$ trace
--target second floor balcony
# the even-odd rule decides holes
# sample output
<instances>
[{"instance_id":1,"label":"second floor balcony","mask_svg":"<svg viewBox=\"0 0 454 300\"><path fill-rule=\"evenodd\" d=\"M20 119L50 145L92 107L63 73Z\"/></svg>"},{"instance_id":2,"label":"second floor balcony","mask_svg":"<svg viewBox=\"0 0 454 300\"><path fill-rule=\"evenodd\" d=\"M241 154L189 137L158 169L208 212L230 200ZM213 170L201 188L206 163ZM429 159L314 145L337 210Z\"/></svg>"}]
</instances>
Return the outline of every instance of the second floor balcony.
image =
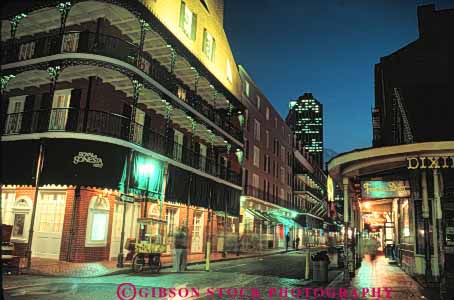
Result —
<instances>
[{"instance_id":1,"label":"second floor balcony","mask_svg":"<svg viewBox=\"0 0 454 300\"><path fill-rule=\"evenodd\" d=\"M287 208L292 208L292 205L291 200L287 200L283 197L285 196L274 195L262 189L249 185L244 189L245 196L248 196L256 198L260 200L279 205L279 206Z\"/></svg>"},{"instance_id":2,"label":"second floor balcony","mask_svg":"<svg viewBox=\"0 0 454 300\"><path fill-rule=\"evenodd\" d=\"M208 156L196 151L195 148L176 142L173 138L154 131L140 124L133 122L127 117L114 113L97 110L90 110L71 108L53 108L55 109L27 111L19 113L14 113L6 114L2 124L2 135L7 136L23 134L28 134L48 132L64 132L93 134L115 138L130 142L211 175L228 181L237 185L241 185L241 174L233 171L218 157Z\"/></svg>"},{"instance_id":3,"label":"second floor balcony","mask_svg":"<svg viewBox=\"0 0 454 300\"><path fill-rule=\"evenodd\" d=\"M72 54L91 54L96 56L90 58L104 59L101 57L112 58L131 65L156 82L179 99L176 105L183 108L188 106L209 120L241 143L243 139L243 135L239 120L239 109L226 107L224 102L215 102L209 103L180 79L175 74L146 51L141 51L138 46L123 39L105 34L86 31L70 31L61 36L57 33L37 38L5 41L1 45L2 53L1 64L12 66L16 63L46 57L65 58L64 54L71 55L67 58L76 59Z\"/></svg>"}]
</instances>

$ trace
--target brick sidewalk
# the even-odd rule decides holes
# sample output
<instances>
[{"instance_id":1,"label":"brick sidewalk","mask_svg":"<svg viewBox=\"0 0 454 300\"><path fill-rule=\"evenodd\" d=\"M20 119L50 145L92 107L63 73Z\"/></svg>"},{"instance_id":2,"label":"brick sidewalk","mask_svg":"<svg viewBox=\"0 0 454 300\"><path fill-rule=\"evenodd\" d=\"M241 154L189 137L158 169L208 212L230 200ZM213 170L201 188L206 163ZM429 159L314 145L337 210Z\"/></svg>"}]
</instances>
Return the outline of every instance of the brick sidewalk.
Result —
<instances>
[{"instance_id":1,"label":"brick sidewalk","mask_svg":"<svg viewBox=\"0 0 454 300\"><path fill-rule=\"evenodd\" d=\"M355 289L361 292L363 288L381 288L381 296L384 297L385 295L383 288L391 288L391 299L408 300L422 299L435 300L440 299L435 289L425 289L421 286L410 276L397 266L389 264L387 259L383 256L378 256L374 266L368 259L363 259L361 266L357 271L356 276L348 283L343 282L343 272L327 287L337 288L344 287L350 289ZM360 299L377 299L377 297L372 297L371 290L366 297Z\"/></svg>"},{"instance_id":2,"label":"brick sidewalk","mask_svg":"<svg viewBox=\"0 0 454 300\"><path fill-rule=\"evenodd\" d=\"M30 270L24 269L24 260L21 261L21 274L27 274L62 277L94 277L119 274L132 272L131 267L131 261L125 261L125 266L122 268L118 268L116 260L87 263L76 263L40 258L32 258L32 265ZM278 250L264 251L261 253L242 253L238 256L234 253L228 253L226 257L222 257L222 253L212 253L211 257L211 261L221 261L277 254L286 252L282 249L276 249ZM204 263L205 261L204 254L191 254L188 259L189 265L193 264ZM172 268L172 255L166 255L160 258L164 268Z\"/></svg>"}]
</instances>

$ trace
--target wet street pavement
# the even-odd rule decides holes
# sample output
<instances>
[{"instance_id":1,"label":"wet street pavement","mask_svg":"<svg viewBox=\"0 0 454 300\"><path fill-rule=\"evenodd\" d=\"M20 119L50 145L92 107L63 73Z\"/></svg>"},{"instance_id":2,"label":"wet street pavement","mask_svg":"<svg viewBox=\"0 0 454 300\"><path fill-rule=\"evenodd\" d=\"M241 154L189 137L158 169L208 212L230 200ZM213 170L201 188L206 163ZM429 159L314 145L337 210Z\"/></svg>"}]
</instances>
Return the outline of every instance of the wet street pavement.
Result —
<instances>
[{"instance_id":1,"label":"wet street pavement","mask_svg":"<svg viewBox=\"0 0 454 300\"><path fill-rule=\"evenodd\" d=\"M227 290L222 291L223 296L219 298L219 291L214 288L238 288L242 287L253 288L262 293L264 298L269 299L264 293L270 288L294 288L315 287L327 285L304 281L305 269L305 254L300 251L257 258L249 258L232 261L213 263L211 272L204 272L204 265L197 265L191 266L188 272L176 274L169 269L163 269L160 274L152 274L145 272L138 274L129 274L89 278L62 278L24 275L4 277L5 299L46 299L50 300L59 299L152 299L153 287L158 296L158 288L180 288L185 287L198 289L201 295L207 295L207 288L213 288L212 293L216 292L216 299L228 299ZM331 281L338 274L339 270L332 270L328 273ZM246 296L242 299L248 299L247 295L251 295L251 290L244 292ZM121 284L123 284L120 289L118 297L117 292ZM146 288L140 291L143 293L139 295L140 288ZM230 289L232 296L235 291Z\"/></svg>"}]
</instances>

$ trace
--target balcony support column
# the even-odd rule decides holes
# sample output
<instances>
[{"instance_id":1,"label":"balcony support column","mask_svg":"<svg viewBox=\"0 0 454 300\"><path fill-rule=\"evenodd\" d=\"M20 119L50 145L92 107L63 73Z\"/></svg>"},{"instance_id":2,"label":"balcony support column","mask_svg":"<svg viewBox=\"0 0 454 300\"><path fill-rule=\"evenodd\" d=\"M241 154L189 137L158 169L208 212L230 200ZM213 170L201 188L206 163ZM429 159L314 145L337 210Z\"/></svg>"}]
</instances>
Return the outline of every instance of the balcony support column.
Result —
<instances>
[{"instance_id":1,"label":"balcony support column","mask_svg":"<svg viewBox=\"0 0 454 300\"><path fill-rule=\"evenodd\" d=\"M139 99L140 93L143 87L142 83L135 79L132 80L133 92L133 102L131 115L129 133L129 141L133 141L134 140L135 130L135 120L137 108L138 101Z\"/></svg>"},{"instance_id":2,"label":"balcony support column","mask_svg":"<svg viewBox=\"0 0 454 300\"><path fill-rule=\"evenodd\" d=\"M347 282L350 280L349 265L349 257L348 241L349 219L349 210L350 212L349 205L350 207L349 200L349 178L344 176L343 181L344 203L344 281Z\"/></svg>"},{"instance_id":3,"label":"balcony support column","mask_svg":"<svg viewBox=\"0 0 454 300\"><path fill-rule=\"evenodd\" d=\"M49 95L50 93L50 101L53 101L55 91L58 78L62 69L60 66L52 66L47 68L47 72L51 80Z\"/></svg>"},{"instance_id":4,"label":"balcony support column","mask_svg":"<svg viewBox=\"0 0 454 300\"><path fill-rule=\"evenodd\" d=\"M93 81L95 80L95 76L90 76L89 79L88 86L87 97L85 107L84 119L82 120L84 121L83 126L83 132L86 132L88 124L88 122L90 107L92 95L93 85Z\"/></svg>"},{"instance_id":5,"label":"balcony support column","mask_svg":"<svg viewBox=\"0 0 454 300\"><path fill-rule=\"evenodd\" d=\"M194 166L197 168L199 166L196 166L195 165L198 160L197 160L195 152L195 132L197 128L197 123L192 117L191 120L191 137L190 154L192 158L190 162L191 166Z\"/></svg>"},{"instance_id":6,"label":"balcony support column","mask_svg":"<svg viewBox=\"0 0 454 300\"><path fill-rule=\"evenodd\" d=\"M197 94L199 79L200 81L200 75L198 71L194 69L195 75L194 84L194 88L195 94Z\"/></svg>"},{"instance_id":7,"label":"balcony support column","mask_svg":"<svg viewBox=\"0 0 454 300\"><path fill-rule=\"evenodd\" d=\"M171 46L169 46L170 50L170 72L173 74L175 70L176 61L177 55L176 50Z\"/></svg>"},{"instance_id":8,"label":"balcony support column","mask_svg":"<svg viewBox=\"0 0 454 300\"><path fill-rule=\"evenodd\" d=\"M225 179L227 179L228 181L230 170L230 156L232 145L229 143L227 143L226 147L227 151L226 164L226 175Z\"/></svg>"},{"instance_id":9,"label":"balcony support column","mask_svg":"<svg viewBox=\"0 0 454 300\"><path fill-rule=\"evenodd\" d=\"M65 31L66 23L66 22L68 15L72 6L71 2L68 1L63 3L64 2L59 3L56 7L59 11L61 16L59 34L62 38Z\"/></svg>"},{"instance_id":10,"label":"balcony support column","mask_svg":"<svg viewBox=\"0 0 454 300\"><path fill-rule=\"evenodd\" d=\"M6 90L8 84L11 79L15 78L15 75L9 74L11 75L7 75L1 76L1 95L3 96Z\"/></svg>"},{"instance_id":11,"label":"balcony support column","mask_svg":"<svg viewBox=\"0 0 454 300\"><path fill-rule=\"evenodd\" d=\"M215 159L215 152L214 143L215 137L214 133L210 130L209 129L210 135L209 133L210 144L211 152L210 150L209 161L210 165L209 166L209 170L210 174L216 174L215 163L214 165Z\"/></svg>"},{"instance_id":12,"label":"balcony support column","mask_svg":"<svg viewBox=\"0 0 454 300\"><path fill-rule=\"evenodd\" d=\"M165 150L167 154L171 154L173 142L173 140L170 140L171 133L172 127L172 119L171 121L173 108L171 104L164 100L165 104Z\"/></svg>"},{"instance_id":13,"label":"balcony support column","mask_svg":"<svg viewBox=\"0 0 454 300\"><path fill-rule=\"evenodd\" d=\"M141 60L144 47L145 38L146 36L146 32L151 30L151 27L145 20L141 19L139 20L140 26L140 35L139 46L137 49L137 51L135 65L140 69Z\"/></svg>"},{"instance_id":14,"label":"balcony support column","mask_svg":"<svg viewBox=\"0 0 454 300\"><path fill-rule=\"evenodd\" d=\"M23 13L21 13L17 15L10 19L10 34L11 40L14 40L16 35L17 27L21 20L27 16L27 14Z\"/></svg>"},{"instance_id":15,"label":"balcony support column","mask_svg":"<svg viewBox=\"0 0 454 300\"><path fill-rule=\"evenodd\" d=\"M421 177L422 199L422 215L424 222L424 238L425 260L426 264L425 265L425 276L426 282L430 282L432 279L431 253L430 243L429 228L429 219L430 215L429 206L428 194L427 181L427 175L426 170L423 169L421 173Z\"/></svg>"}]
</instances>

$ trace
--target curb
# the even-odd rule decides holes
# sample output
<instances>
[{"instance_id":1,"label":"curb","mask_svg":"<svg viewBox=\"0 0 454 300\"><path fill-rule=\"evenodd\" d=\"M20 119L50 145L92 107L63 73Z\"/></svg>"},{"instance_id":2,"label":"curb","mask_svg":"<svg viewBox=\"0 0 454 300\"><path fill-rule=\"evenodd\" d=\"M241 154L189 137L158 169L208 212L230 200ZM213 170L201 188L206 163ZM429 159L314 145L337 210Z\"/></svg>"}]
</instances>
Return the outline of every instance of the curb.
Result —
<instances>
[{"instance_id":1,"label":"curb","mask_svg":"<svg viewBox=\"0 0 454 300\"><path fill-rule=\"evenodd\" d=\"M85 278L92 278L125 274L134 273L131 267L126 267L126 268L109 272L104 274L89 276L82 276L62 274L55 274L37 271L31 270L21 270L20 275L32 275L36 276L57 277L62 277ZM240 256L227 258L223 258L211 261L211 263L215 263L219 262L251 258L268 256L292 252L296 252L298 250L291 250L287 251L283 250L283 251L274 252L270 253L257 254L248 256ZM204 261L197 261L193 262L189 262L187 265L197 265L204 264ZM161 267L161 269L166 269L171 268L174 266L171 264L166 264Z\"/></svg>"}]
</instances>

